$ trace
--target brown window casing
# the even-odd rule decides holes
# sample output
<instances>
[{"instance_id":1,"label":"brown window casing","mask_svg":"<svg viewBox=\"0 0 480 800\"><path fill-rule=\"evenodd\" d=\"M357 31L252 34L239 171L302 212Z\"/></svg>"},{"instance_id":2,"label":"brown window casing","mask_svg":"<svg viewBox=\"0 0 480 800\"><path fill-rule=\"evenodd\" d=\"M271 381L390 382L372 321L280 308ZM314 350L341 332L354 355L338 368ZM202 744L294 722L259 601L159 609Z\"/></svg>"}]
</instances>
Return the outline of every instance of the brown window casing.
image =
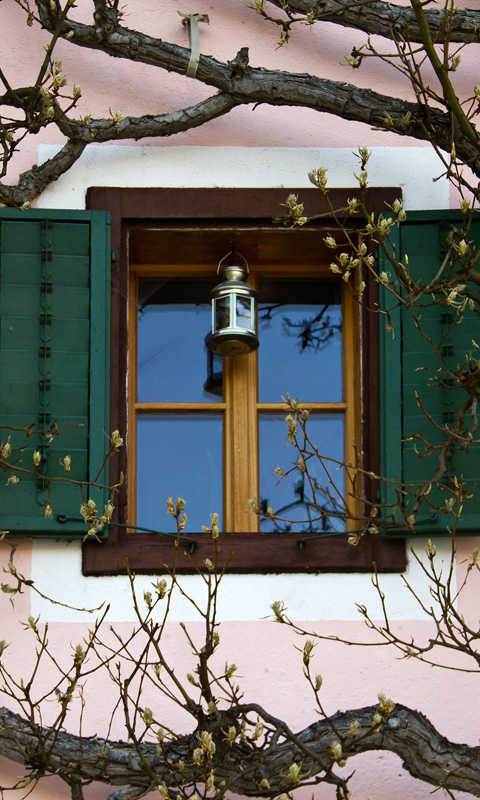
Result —
<instances>
[{"instance_id":1,"label":"brown window casing","mask_svg":"<svg viewBox=\"0 0 480 800\"><path fill-rule=\"evenodd\" d=\"M159 240L163 248L162 260L171 264L195 262L215 265L224 254L225 243L234 231L235 240L255 258L255 247L263 263L284 263L299 256L298 239L271 221L290 190L299 194L308 214L324 214L329 211L322 193L315 189L121 189L100 187L90 189L87 196L87 208L111 211L112 233L111 360L110 428L126 432L128 427L127 386L129 261L154 266ZM228 570L239 573L348 571L369 572L374 561L380 571L402 571L406 566L405 541L385 540L375 536L366 538L355 548L347 543L347 535L332 535L307 541L308 533L291 533L226 532L221 535L221 547L226 559L232 553ZM172 562L175 544L162 535L137 532L112 524L106 542L86 541L83 547L83 571L85 575L118 574L125 572L125 559L136 573L160 573ZM361 373L358 394L362 398L359 420L364 461L375 474L379 471L378 321L375 316L360 312ZM316 260L326 231L332 231L332 222L324 219L302 230L301 262L307 263ZM189 534L196 563L212 556L212 541L207 534ZM373 211L384 210L399 194L398 189L371 189L370 206ZM125 446L112 466L112 482L116 482L120 469L127 477L128 435ZM335 209L343 207L356 190L330 190L329 199ZM127 487L117 503L115 522L127 524ZM193 568L184 546L180 543L177 564L178 572L192 572ZM348 220L353 233L361 224ZM376 286L367 288L374 303Z\"/></svg>"}]
</instances>

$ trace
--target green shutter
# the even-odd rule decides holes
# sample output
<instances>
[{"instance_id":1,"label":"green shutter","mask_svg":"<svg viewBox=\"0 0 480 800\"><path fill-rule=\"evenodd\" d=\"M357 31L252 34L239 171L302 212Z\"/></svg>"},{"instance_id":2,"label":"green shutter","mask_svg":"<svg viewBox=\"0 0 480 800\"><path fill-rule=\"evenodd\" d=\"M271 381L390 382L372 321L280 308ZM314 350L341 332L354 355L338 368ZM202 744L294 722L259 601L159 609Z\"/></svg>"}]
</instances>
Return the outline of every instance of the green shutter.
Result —
<instances>
[{"instance_id":1,"label":"green shutter","mask_svg":"<svg viewBox=\"0 0 480 800\"><path fill-rule=\"evenodd\" d=\"M435 430L418 405L415 392L430 416L439 424L454 425L457 407L469 397L463 389L450 389L432 385L430 379L438 365L432 348L418 332L409 312L403 309L394 311L394 339L381 322L380 348L381 352L380 376L381 386L381 448L382 476L404 483L422 483L430 478L435 471L436 455L421 459L415 451L415 442L408 439L414 432L423 435L428 442L440 443L443 434ZM446 252L446 239L450 225L461 224L461 216L456 212L411 212L396 234L395 243L402 255L407 254L412 277L421 274L424 282L436 275ZM465 503L459 531L472 534L480 532L480 446L470 446L468 454L456 448L448 456L447 466L449 473L463 479L472 489L472 498ZM462 323L456 326L441 345L440 350L443 361L455 367L465 361L465 354L472 352L472 339L480 340L478 316L467 310ZM422 310L422 328L438 344L456 318L455 311L444 305L431 305ZM453 516L436 513L424 504L417 518L418 531L427 533L442 532L453 520ZM394 503L396 498L395 486L383 483L381 502ZM474 222L468 237L480 245L480 222ZM443 507L445 496L439 490L432 490L429 499ZM381 289L381 303L388 304L388 293ZM390 272L389 265L381 260L380 268ZM422 442L417 440L417 450L422 452Z\"/></svg>"},{"instance_id":2,"label":"green shutter","mask_svg":"<svg viewBox=\"0 0 480 800\"><path fill-rule=\"evenodd\" d=\"M71 455L70 479L87 482L93 479L101 465L108 443L103 432L108 432L109 339L109 286L110 244L108 215L104 212L34 210L22 212L5 208L0 215L0 425L21 428L47 429L56 419L61 433L50 442L37 434L27 439L23 433L0 429L0 442L11 436L12 447L26 446L23 452L10 456L22 467L32 469L34 450L41 450L43 457L41 470L50 477L61 476L64 472L58 461L66 455ZM0 529L46 536L83 536L86 528L80 516L81 493L78 486L65 483L53 483L50 495L53 517L45 519L46 485L35 476L21 475L18 483L6 485L8 473L0 472ZM95 489L91 495L100 508L105 499L105 493Z\"/></svg>"}]
</instances>

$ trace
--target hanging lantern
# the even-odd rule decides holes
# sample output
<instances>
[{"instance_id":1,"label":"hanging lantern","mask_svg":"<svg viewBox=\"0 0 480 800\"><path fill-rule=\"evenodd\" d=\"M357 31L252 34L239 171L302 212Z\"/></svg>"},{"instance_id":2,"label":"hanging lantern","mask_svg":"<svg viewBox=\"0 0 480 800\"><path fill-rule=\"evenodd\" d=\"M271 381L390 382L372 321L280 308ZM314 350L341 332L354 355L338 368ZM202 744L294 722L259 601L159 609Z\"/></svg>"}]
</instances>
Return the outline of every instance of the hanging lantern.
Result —
<instances>
[{"instance_id":1,"label":"hanging lantern","mask_svg":"<svg viewBox=\"0 0 480 800\"><path fill-rule=\"evenodd\" d=\"M218 266L217 274L221 273L223 282L214 287L210 295L212 303L212 333L206 343L210 350L220 355L242 355L256 350L259 345L256 329L256 303L257 291L245 282L248 272L248 262L241 256L245 263L246 267L230 265L221 268L221 263L232 253L228 253L220 262Z\"/></svg>"}]
</instances>

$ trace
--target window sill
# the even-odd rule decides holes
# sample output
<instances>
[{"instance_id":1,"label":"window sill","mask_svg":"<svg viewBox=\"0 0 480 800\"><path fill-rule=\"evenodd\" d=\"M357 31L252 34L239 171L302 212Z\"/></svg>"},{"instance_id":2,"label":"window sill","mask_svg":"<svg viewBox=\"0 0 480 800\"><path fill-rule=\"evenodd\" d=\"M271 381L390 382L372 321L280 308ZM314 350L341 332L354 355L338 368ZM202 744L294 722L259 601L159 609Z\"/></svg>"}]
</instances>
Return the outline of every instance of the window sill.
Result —
<instances>
[{"instance_id":1,"label":"window sill","mask_svg":"<svg viewBox=\"0 0 480 800\"><path fill-rule=\"evenodd\" d=\"M355 546L348 545L348 535L334 535L308 541L308 533L223 533L220 537L220 556L222 564L228 559L228 572L237 573L346 572L372 572L374 562L380 572L400 572L406 568L406 548L404 540L387 541L376 537L368 537ZM153 574L165 572L165 567L172 568L175 556L175 543L159 535L151 534L129 534L112 531L107 540L101 543L90 541L85 543L83 553L83 574L93 576L125 573L126 560L130 569L138 574ZM206 558L214 559L214 542L209 534L187 534L193 544L183 540L178 547L176 571L180 574L196 573L195 564L202 568Z\"/></svg>"}]
</instances>

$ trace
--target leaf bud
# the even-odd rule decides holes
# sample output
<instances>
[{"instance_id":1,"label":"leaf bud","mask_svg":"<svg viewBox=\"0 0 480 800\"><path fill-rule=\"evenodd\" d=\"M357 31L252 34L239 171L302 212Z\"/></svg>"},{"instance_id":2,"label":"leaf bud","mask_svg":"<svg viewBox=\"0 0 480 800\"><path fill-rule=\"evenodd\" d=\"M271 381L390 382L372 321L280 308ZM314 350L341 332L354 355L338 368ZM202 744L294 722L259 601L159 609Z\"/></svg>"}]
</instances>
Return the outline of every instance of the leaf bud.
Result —
<instances>
[{"instance_id":1,"label":"leaf bud","mask_svg":"<svg viewBox=\"0 0 480 800\"><path fill-rule=\"evenodd\" d=\"M11 453L11 450L10 437L8 437L7 441L4 445L3 442L0 446L0 456L3 460L9 457Z\"/></svg>"},{"instance_id":2,"label":"leaf bud","mask_svg":"<svg viewBox=\"0 0 480 800\"><path fill-rule=\"evenodd\" d=\"M309 665L308 664L311 658L311 654L313 650L314 646L314 645L313 641L309 640L307 640L304 645L303 652L303 661L305 665Z\"/></svg>"},{"instance_id":3,"label":"leaf bud","mask_svg":"<svg viewBox=\"0 0 480 800\"><path fill-rule=\"evenodd\" d=\"M288 776L290 779L292 783L298 783L300 778L300 767L298 764L294 763L289 767L288 774Z\"/></svg>"},{"instance_id":4,"label":"leaf bud","mask_svg":"<svg viewBox=\"0 0 480 800\"><path fill-rule=\"evenodd\" d=\"M258 720L256 724L254 732L252 737L254 741L258 740L262 734L264 729L264 725L262 721Z\"/></svg>"},{"instance_id":5,"label":"leaf bud","mask_svg":"<svg viewBox=\"0 0 480 800\"><path fill-rule=\"evenodd\" d=\"M343 752L341 743L338 741L334 741L331 745L330 749L332 756L335 761L340 761L342 758Z\"/></svg>"}]
</instances>

